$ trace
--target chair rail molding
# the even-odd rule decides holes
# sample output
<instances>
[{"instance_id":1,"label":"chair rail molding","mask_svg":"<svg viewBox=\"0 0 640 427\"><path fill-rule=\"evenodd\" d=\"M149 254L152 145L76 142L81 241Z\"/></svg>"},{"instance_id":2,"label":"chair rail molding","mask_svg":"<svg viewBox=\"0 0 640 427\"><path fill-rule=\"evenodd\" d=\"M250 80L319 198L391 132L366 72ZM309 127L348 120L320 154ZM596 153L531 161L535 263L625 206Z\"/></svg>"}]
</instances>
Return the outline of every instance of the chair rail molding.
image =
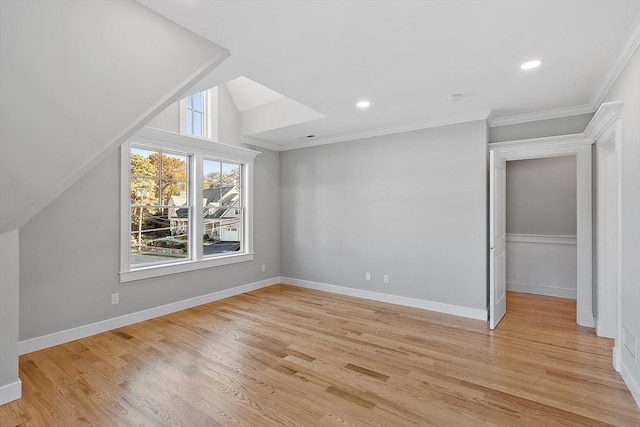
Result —
<instances>
[{"instance_id":1,"label":"chair rail molding","mask_svg":"<svg viewBox=\"0 0 640 427\"><path fill-rule=\"evenodd\" d=\"M593 287L592 276L592 157L591 146L594 140L584 133L558 136L501 142L488 144L489 149L499 152L507 161L565 156L576 156L577 230L576 236L577 244L577 323L582 326L591 327L595 326L592 291Z\"/></svg>"}]
</instances>

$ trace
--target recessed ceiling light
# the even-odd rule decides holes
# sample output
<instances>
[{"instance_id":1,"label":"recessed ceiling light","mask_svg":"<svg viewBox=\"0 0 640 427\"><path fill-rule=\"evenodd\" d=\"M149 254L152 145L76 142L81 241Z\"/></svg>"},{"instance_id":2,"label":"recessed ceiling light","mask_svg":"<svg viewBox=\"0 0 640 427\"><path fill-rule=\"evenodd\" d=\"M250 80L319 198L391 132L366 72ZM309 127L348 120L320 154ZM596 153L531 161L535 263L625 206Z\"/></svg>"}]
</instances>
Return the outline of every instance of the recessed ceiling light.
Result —
<instances>
[{"instance_id":1,"label":"recessed ceiling light","mask_svg":"<svg viewBox=\"0 0 640 427\"><path fill-rule=\"evenodd\" d=\"M356 106L361 109L366 109L370 107L370 102L366 100L362 100L358 102L357 102Z\"/></svg>"},{"instance_id":2,"label":"recessed ceiling light","mask_svg":"<svg viewBox=\"0 0 640 427\"><path fill-rule=\"evenodd\" d=\"M522 64L520 68L523 70L528 70L536 68L540 66L542 62L539 60L530 60L532 61L528 61Z\"/></svg>"}]
</instances>

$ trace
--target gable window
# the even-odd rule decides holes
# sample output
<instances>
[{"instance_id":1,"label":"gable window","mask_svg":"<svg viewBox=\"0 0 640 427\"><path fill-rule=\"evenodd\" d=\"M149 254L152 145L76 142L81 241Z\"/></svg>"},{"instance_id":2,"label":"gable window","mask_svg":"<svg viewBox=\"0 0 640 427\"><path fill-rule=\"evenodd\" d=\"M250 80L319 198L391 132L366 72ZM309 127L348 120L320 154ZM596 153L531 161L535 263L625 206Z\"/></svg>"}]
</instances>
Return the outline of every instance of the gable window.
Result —
<instances>
[{"instance_id":1,"label":"gable window","mask_svg":"<svg viewBox=\"0 0 640 427\"><path fill-rule=\"evenodd\" d=\"M252 192L251 183L253 159L258 152L149 128L144 128L122 146L122 176L121 197L123 209L121 215L121 282L232 263L252 260Z\"/></svg>"},{"instance_id":2,"label":"gable window","mask_svg":"<svg viewBox=\"0 0 640 427\"><path fill-rule=\"evenodd\" d=\"M215 123L214 124L217 110L217 88L212 88L205 91L196 93L185 98L180 101L180 133L211 139L216 139L217 133Z\"/></svg>"},{"instance_id":3,"label":"gable window","mask_svg":"<svg viewBox=\"0 0 640 427\"><path fill-rule=\"evenodd\" d=\"M189 135L202 136L206 136L205 125L206 110L205 106L206 94L205 92L200 92L186 98L185 103L185 133Z\"/></svg>"}]
</instances>

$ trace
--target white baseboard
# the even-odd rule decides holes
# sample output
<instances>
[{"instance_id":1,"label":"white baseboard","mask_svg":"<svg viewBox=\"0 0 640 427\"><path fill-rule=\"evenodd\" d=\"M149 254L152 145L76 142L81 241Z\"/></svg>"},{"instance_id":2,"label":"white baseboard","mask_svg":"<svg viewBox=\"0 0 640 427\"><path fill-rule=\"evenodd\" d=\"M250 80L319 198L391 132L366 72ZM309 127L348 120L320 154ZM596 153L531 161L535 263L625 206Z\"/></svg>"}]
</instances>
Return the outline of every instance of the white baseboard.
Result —
<instances>
[{"instance_id":1,"label":"white baseboard","mask_svg":"<svg viewBox=\"0 0 640 427\"><path fill-rule=\"evenodd\" d=\"M22 392L22 384L20 378L16 381L0 387L0 405L2 405L21 398Z\"/></svg>"},{"instance_id":2,"label":"white baseboard","mask_svg":"<svg viewBox=\"0 0 640 427\"><path fill-rule=\"evenodd\" d=\"M636 380L632 377L631 371L626 365L622 359L620 365L620 372L621 376L626 384L639 408L640 406L640 386Z\"/></svg>"},{"instance_id":3,"label":"white baseboard","mask_svg":"<svg viewBox=\"0 0 640 427\"><path fill-rule=\"evenodd\" d=\"M577 292L575 289L571 289L556 287L537 285L527 284L509 281L507 283L507 290L512 291L548 296L575 299L577 298Z\"/></svg>"},{"instance_id":4,"label":"white baseboard","mask_svg":"<svg viewBox=\"0 0 640 427\"><path fill-rule=\"evenodd\" d=\"M129 314L58 332L26 340L19 342L19 353L24 354L50 347L100 333L125 326L208 303L280 283L280 277L272 278L211 293L204 295L175 302Z\"/></svg>"},{"instance_id":5,"label":"white baseboard","mask_svg":"<svg viewBox=\"0 0 640 427\"><path fill-rule=\"evenodd\" d=\"M407 297L393 295L370 291L334 285L286 277L281 277L281 281L284 283L301 287L367 299L417 308L469 318L478 320L487 321L487 311L480 309L476 309L460 306Z\"/></svg>"},{"instance_id":6,"label":"white baseboard","mask_svg":"<svg viewBox=\"0 0 640 427\"><path fill-rule=\"evenodd\" d=\"M596 322L592 312L590 310L584 311L578 311L577 314L577 323L581 326L592 328L595 328L596 324Z\"/></svg>"}]
</instances>

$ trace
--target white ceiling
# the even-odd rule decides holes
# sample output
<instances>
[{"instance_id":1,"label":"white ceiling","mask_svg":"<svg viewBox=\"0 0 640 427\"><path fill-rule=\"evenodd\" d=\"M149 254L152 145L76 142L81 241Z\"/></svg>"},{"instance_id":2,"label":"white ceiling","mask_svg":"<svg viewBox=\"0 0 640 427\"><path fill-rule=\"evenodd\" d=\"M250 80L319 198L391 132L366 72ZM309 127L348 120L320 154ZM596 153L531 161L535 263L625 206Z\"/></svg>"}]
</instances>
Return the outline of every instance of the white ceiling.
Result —
<instances>
[{"instance_id":1,"label":"white ceiling","mask_svg":"<svg viewBox=\"0 0 640 427\"><path fill-rule=\"evenodd\" d=\"M247 110L268 104L284 98L284 95L249 79L243 76L240 76L224 84L230 93L239 112L243 112Z\"/></svg>"},{"instance_id":2,"label":"white ceiling","mask_svg":"<svg viewBox=\"0 0 640 427\"><path fill-rule=\"evenodd\" d=\"M202 83L209 87L224 83L243 75L325 115L322 119L252 135L275 148L289 148L383 133L389 130L423 127L429 124L448 123L486 116L491 109L496 124L594 111L620 66L620 58L638 43L640 0L517 0L375 1L275 1L139 0L143 4L196 33L230 50L232 55ZM542 58L543 64L538 70L522 71L518 65L531 58ZM354 102L367 98L373 104L368 111L358 111ZM462 99L455 103L448 101L450 94L462 94ZM316 134L314 141L301 137Z\"/></svg>"}]
</instances>

